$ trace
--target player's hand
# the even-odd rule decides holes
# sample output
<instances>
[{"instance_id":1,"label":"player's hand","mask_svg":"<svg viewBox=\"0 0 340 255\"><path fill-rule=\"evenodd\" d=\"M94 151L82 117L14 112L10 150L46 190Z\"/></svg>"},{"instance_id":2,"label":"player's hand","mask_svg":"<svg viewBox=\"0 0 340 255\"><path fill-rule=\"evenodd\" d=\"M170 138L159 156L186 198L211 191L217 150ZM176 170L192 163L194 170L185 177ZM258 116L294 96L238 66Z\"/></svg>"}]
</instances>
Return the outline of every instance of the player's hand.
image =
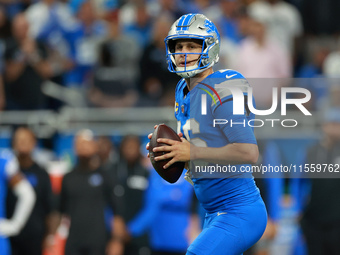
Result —
<instances>
[{"instance_id":1,"label":"player's hand","mask_svg":"<svg viewBox=\"0 0 340 255\"><path fill-rule=\"evenodd\" d=\"M149 150L149 147L150 143L148 142L146 145L146 150L150 151ZM148 140L149 138L151 141L152 135L154 133L150 133L148 136ZM154 128L155 129L159 126L157 125L155 125ZM148 159L149 157L149 152L147 155Z\"/></svg>"},{"instance_id":2,"label":"player's hand","mask_svg":"<svg viewBox=\"0 0 340 255\"><path fill-rule=\"evenodd\" d=\"M183 139L183 134L180 133L179 135L181 139L181 142L169 139L163 138L161 138L157 139L157 142L162 143L168 144L168 146L160 146L153 149L154 152L169 152L161 156L155 157L155 161L158 161L167 159L172 158L165 166L164 164L164 169L168 168L168 167L176 162L188 162L190 159L190 148L191 144L184 138Z\"/></svg>"},{"instance_id":3,"label":"player's hand","mask_svg":"<svg viewBox=\"0 0 340 255\"><path fill-rule=\"evenodd\" d=\"M12 220L4 219L0 219L0 236L4 236L8 237L18 235L20 231L20 230L19 226L11 221Z\"/></svg>"}]
</instances>

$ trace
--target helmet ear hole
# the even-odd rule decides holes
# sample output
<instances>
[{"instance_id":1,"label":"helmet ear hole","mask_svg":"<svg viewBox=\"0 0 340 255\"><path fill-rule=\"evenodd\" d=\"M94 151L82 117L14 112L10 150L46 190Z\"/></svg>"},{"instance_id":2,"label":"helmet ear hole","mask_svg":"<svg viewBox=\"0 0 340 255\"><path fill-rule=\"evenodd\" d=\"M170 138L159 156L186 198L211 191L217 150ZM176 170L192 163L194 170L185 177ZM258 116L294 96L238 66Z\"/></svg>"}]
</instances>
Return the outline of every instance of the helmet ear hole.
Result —
<instances>
[{"instance_id":1,"label":"helmet ear hole","mask_svg":"<svg viewBox=\"0 0 340 255\"><path fill-rule=\"evenodd\" d=\"M205 66L206 65L209 63L209 59L207 58L202 58L201 62L201 66Z\"/></svg>"}]
</instances>

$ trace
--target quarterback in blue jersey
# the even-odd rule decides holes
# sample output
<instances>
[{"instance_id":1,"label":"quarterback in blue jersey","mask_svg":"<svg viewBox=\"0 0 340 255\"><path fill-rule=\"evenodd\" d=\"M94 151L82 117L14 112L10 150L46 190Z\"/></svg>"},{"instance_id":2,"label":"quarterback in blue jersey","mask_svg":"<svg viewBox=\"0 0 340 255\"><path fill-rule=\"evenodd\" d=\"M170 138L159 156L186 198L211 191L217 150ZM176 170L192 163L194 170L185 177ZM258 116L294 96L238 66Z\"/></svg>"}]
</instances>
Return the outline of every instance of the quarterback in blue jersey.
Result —
<instances>
[{"instance_id":1,"label":"quarterback in blue jersey","mask_svg":"<svg viewBox=\"0 0 340 255\"><path fill-rule=\"evenodd\" d=\"M11 254L10 252L9 241L7 237L14 236L18 234L24 226L33 208L35 201L35 194L33 189L29 183L19 172L19 166L17 161L15 157L8 151L2 151L0 154L0 255L7 255ZM5 206L6 202L6 196L7 186L11 187L14 193L18 198L14 213L11 219L5 219L6 210Z\"/></svg>"},{"instance_id":2,"label":"quarterback in blue jersey","mask_svg":"<svg viewBox=\"0 0 340 255\"><path fill-rule=\"evenodd\" d=\"M250 164L256 163L259 155L256 139L252 127L248 124L255 118L248 108L248 82L239 72L232 70L222 70L214 72L212 68L219 58L220 38L219 32L213 23L202 14L187 14L179 18L172 26L165 40L167 55L168 69L182 77L177 86L175 100L175 116L178 121L178 132L181 137L182 142L175 141L168 139L161 139L157 141L168 145L154 148L154 151L162 151L167 153L155 158L156 161L172 158L164 167L165 168L178 161L187 162L186 166L188 170L186 179L193 184L197 198L207 212L203 230L194 242L188 247L187 254L204 255L240 255L260 239L265 229L267 221L267 215L265 206L250 171L241 171L250 168ZM207 173L206 169L217 166L221 169L231 169L234 171ZM243 104L243 111L234 113L239 102Z\"/></svg>"}]
</instances>

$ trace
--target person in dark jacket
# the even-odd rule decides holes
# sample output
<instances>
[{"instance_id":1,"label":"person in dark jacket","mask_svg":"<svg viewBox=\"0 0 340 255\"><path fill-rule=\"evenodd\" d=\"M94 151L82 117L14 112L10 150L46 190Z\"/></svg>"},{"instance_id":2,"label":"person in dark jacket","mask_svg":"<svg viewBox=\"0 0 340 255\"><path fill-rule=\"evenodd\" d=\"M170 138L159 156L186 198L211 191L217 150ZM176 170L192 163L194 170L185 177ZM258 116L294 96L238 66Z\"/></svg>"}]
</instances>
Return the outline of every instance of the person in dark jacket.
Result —
<instances>
[{"instance_id":1,"label":"person in dark jacket","mask_svg":"<svg viewBox=\"0 0 340 255\"><path fill-rule=\"evenodd\" d=\"M137 216L137 215L142 209L144 205L144 194L149 185L149 172L142 163L143 158L140 151L140 147L141 145L139 137L132 135L128 135L123 138L120 147L120 156L117 162L112 169L109 170L110 175L115 184L113 192L117 199L117 202L120 206L120 211L124 220L127 224ZM147 235L142 235L138 237L131 238L125 246L125 255L134 255L145 254L142 252L149 251L148 244L149 244Z\"/></svg>"},{"instance_id":2,"label":"person in dark jacket","mask_svg":"<svg viewBox=\"0 0 340 255\"><path fill-rule=\"evenodd\" d=\"M26 178L30 183L34 189L36 196L36 202L32 212L24 228L18 235L11 238L12 255L23 255L27 254L34 255L40 255L43 253L43 249L52 249L54 238L53 234L57 226L57 214L55 208L55 200L53 195L49 176L45 169L44 169L37 164L32 157L32 153L36 145L36 139L35 135L30 129L23 127L16 129L13 138L13 148L16 154L18 160L21 173L25 175ZM7 207L9 217L12 215L17 201L16 196L9 190L7 201L8 206Z\"/></svg>"},{"instance_id":3,"label":"person in dark jacket","mask_svg":"<svg viewBox=\"0 0 340 255\"><path fill-rule=\"evenodd\" d=\"M75 142L75 151L77 158L77 163L73 170L64 176L62 183L62 188L60 200L60 213L69 217L71 223L65 249L65 255L102 255L107 253L120 255L123 251L124 235L124 224L121 217L118 215L119 210L116 206L116 201L112 191L113 185L107 173L100 168L100 161L97 156L98 149L97 142L94 138L93 132L89 130L82 130L76 135ZM111 207L114 213L113 229L110 234L106 227L104 213L107 206Z\"/></svg>"}]
</instances>

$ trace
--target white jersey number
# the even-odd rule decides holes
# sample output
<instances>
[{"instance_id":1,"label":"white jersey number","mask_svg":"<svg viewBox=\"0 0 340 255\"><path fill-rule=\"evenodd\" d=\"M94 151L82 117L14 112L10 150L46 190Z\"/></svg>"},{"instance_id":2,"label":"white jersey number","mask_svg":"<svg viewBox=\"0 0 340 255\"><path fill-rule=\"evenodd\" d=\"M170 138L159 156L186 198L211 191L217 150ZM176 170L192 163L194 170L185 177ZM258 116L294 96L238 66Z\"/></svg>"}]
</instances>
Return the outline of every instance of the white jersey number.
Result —
<instances>
[{"instance_id":1,"label":"white jersey number","mask_svg":"<svg viewBox=\"0 0 340 255\"><path fill-rule=\"evenodd\" d=\"M202 139L200 138L196 138L190 139L189 134L190 129L193 135L194 134L199 134L200 132L200 123L196 120L193 118L190 119L189 118L183 126L183 130L185 138L193 144L193 145L201 147L207 147L207 143ZM180 122L179 125L180 127Z\"/></svg>"}]
</instances>

